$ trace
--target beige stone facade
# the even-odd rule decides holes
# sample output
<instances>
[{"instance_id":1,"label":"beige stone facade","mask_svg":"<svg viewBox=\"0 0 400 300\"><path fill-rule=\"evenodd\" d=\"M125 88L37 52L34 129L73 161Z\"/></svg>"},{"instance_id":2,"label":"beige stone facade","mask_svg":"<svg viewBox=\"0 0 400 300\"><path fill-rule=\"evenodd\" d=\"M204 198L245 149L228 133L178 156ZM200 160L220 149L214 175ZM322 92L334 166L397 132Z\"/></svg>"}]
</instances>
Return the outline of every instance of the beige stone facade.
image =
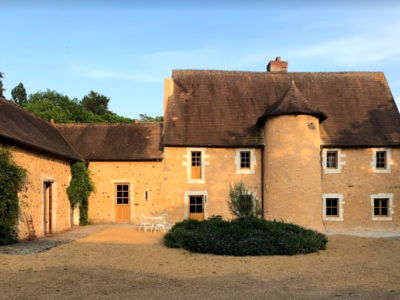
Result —
<instances>
[{"instance_id":1,"label":"beige stone facade","mask_svg":"<svg viewBox=\"0 0 400 300\"><path fill-rule=\"evenodd\" d=\"M26 218L32 217L35 232L38 237L44 236L46 230L48 234L68 230L71 226L71 214L70 203L66 191L71 178L70 169L70 163L38 152L26 150L18 147L12 147L12 153L13 161L27 171L24 185L18 196L20 201L20 211L19 236L22 240L27 237L28 233ZM47 181L51 186L51 206L48 201L45 205L45 190L44 185ZM48 227L51 222L51 228ZM51 221L49 218L51 213ZM47 218L47 225L45 220Z\"/></svg>"},{"instance_id":2,"label":"beige stone facade","mask_svg":"<svg viewBox=\"0 0 400 300\"><path fill-rule=\"evenodd\" d=\"M130 222L138 224L141 215L149 216L153 215L168 214L170 223L180 221L188 217L189 210L188 203L188 195L202 194L206 196L204 207L204 216L221 215L225 218L231 218L227 203L229 187L242 180L250 190L254 192L257 197L261 199L261 149L250 149L254 154L253 172L249 174L240 174L237 170L237 149L165 147L163 161L145 162L91 162L88 167L95 185L95 190L92 194L89 201L89 218L91 222L115 222L116 202L116 183L129 184L130 204ZM192 182L188 174L189 165L188 156L191 150L202 150L204 161L204 169L203 173L204 179L200 182Z\"/></svg>"},{"instance_id":3,"label":"beige stone facade","mask_svg":"<svg viewBox=\"0 0 400 300\"><path fill-rule=\"evenodd\" d=\"M386 173L377 173L373 166L374 154L377 148L355 149L344 148L340 150L342 166L339 173L332 173L322 172L322 190L323 194L338 194L342 196L342 220L339 219L323 220L326 230L400 230L400 223L399 211L400 187L399 181L400 175L400 149L396 148L388 149L390 152L390 172ZM389 217L378 218L373 216L373 205L371 195L380 195L384 198L391 198Z\"/></svg>"}]
</instances>

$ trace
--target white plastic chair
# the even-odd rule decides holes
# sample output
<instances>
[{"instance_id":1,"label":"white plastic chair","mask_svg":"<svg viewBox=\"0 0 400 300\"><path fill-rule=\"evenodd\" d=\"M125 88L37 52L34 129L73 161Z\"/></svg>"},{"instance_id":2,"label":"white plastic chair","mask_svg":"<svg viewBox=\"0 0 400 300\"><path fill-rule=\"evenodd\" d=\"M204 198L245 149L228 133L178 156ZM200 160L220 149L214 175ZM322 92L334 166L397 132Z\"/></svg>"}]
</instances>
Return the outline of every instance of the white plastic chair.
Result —
<instances>
[{"instance_id":1,"label":"white plastic chair","mask_svg":"<svg viewBox=\"0 0 400 300\"><path fill-rule=\"evenodd\" d=\"M161 230L165 233L167 229L168 214L163 214L160 219L155 222L154 225L153 229L154 231Z\"/></svg>"},{"instance_id":2,"label":"white plastic chair","mask_svg":"<svg viewBox=\"0 0 400 300\"><path fill-rule=\"evenodd\" d=\"M142 214L140 217L140 220L139 229L143 229L146 232L148 228L151 232L154 228L154 224L151 222Z\"/></svg>"}]
</instances>

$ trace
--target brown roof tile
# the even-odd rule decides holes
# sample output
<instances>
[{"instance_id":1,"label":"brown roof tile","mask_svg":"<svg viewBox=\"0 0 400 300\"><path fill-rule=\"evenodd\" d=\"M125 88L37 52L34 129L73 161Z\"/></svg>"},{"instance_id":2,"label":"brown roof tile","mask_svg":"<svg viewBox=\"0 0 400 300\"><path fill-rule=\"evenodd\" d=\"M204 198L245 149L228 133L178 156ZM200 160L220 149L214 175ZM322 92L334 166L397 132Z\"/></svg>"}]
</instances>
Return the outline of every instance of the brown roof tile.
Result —
<instances>
[{"instance_id":1,"label":"brown roof tile","mask_svg":"<svg viewBox=\"0 0 400 300\"><path fill-rule=\"evenodd\" d=\"M258 118L264 113L266 108L278 103L288 91L292 81L295 81L298 90L308 102L312 109L323 111L328 117L321 125L321 139L326 146L400 146L400 116L383 73L377 72L300 73L243 72L195 70L179 70L172 73L174 84L174 95L169 98L165 122L164 141L167 146L180 146L184 145L232 147L243 146L263 146L260 130L256 125Z\"/></svg>"},{"instance_id":2,"label":"brown roof tile","mask_svg":"<svg viewBox=\"0 0 400 300\"><path fill-rule=\"evenodd\" d=\"M63 135L85 159L93 161L135 161L158 160L162 159L161 140L162 123L129 123L127 124L56 124L56 126Z\"/></svg>"},{"instance_id":3,"label":"brown roof tile","mask_svg":"<svg viewBox=\"0 0 400 300\"><path fill-rule=\"evenodd\" d=\"M16 142L18 144L23 145L72 160L83 160L80 156L68 143L58 131L56 128L46 121L24 110L13 103L2 98L0 98L0 137Z\"/></svg>"}]
</instances>

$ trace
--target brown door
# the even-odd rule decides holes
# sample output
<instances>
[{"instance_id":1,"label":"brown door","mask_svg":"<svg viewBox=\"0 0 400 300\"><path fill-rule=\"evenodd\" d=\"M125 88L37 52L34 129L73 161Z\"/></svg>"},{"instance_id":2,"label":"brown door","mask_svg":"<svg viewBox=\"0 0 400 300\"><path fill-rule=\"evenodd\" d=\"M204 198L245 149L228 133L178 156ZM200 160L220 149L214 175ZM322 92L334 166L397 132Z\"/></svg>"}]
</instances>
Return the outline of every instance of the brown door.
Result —
<instances>
[{"instance_id":1,"label":"brown door","mask_svg":"<svg viewBox=\"0 0 400 300\"><path fill-rule=\"evenodd\" d=\"M126 222L130 222L130 203L129 184L116 184L115 186L116 194L115 215L115 222L122 223Z\"/></svg>"},{"instance_id":2,"label":"brown door","mask_svg":"<svg viewBox=\"0 0 400 300\"><path fill-rule=\"evenodd\" d=\"M44 188L43 186L44 192L44 234L51 234L52 232L52 182L44 182Z\"/></svg>"},{"instance_id":3,"label":"brown door","mask_svg":"<svg viewBox=\"0 0 400 300\"><path fill-rule=\"evenodd\" d=\"M189 217L190 219L194 219L199 221L204 220L204 195L195 195L193 196L189 196Z\"/></svg>"}]
</instances>

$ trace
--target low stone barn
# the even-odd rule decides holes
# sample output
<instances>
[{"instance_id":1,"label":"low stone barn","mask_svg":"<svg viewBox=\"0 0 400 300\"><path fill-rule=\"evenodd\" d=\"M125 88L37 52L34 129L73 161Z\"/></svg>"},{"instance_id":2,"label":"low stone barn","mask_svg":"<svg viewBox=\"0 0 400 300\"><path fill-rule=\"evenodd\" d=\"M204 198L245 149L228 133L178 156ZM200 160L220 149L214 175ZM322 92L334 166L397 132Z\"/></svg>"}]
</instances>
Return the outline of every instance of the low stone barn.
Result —
<instances>
[{"instance_id":1,"label":"low stone barn","mask_svg":"<svg viewBox=\"0 0 400 300\"><path fill-rule=\"evenodd\" d=\"M27 237L28 233L27 221L31 219L37 237L71 228L73 218L66 190L71 179L70 168L71 162L83 160L79 154L70 146L54 126L47 122L29 113L10 102L0 98L0 146L10 148L15 163L26 170L27 174L22 191L19 193L20 209L19 237L23 239Z\"/></svg>"},{"instance_id":2,"label":"low stone barn","mask_svg":"<svg viewBox=\"0 0 400 300\"><path fill-rule=\"evenodd\" d=\"M70 160L82 157L87 161L96 189L89 198L89 217L92 222L124 222L137 223L141 215L168 214L171 222L188 218L203 219L215 215L231 218L227 202L230 185L242 181L260 199L263 218L288 221L321 231L338 230L400 230L400 224L400 116L384 74L379 72L356 72L296 73L287 71L287 63L278 59L269 63L266 72L212 71L208 70L173 70L172 77L165 80L164 107L164 123L108 124L55 124L56 129L72 147Z\"/></svg>"}]
</instances>

